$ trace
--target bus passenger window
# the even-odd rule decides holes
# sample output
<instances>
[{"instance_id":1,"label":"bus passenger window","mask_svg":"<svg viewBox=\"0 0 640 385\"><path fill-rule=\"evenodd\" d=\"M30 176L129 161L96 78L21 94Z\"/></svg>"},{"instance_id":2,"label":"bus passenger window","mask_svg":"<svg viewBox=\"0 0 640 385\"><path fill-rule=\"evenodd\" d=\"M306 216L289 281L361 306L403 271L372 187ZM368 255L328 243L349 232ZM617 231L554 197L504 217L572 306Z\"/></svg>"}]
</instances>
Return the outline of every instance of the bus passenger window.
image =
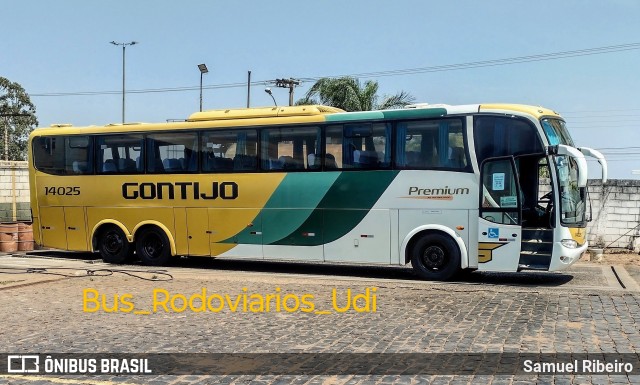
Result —
<instances>
[{"instance_id":1,"label":"bus passenger window","mask_svg":"<svg viewBox=\"0 0 640 385\"><path fill-rule=\"evenodd\" d=\"M326 163L325 168L330 169L334 167L341 169L384 169L390 166L391 155L390 126L387 124L367 124L347 124L343 126L335 126L327 128L326 133L326 152L327 156L332 156L332 159Z\"/></svg>"},{"instance_id":2,"label":"bus passenger window","mask_svg":"<svg viewBox=\"0 0 640 385\"><path fill-rule=\"evenodd\" d=\"M194 132L176 132L174 133L165 133L151 134L147 136L147 171L153 173L185 173L197 171L198 166L198 135Z\"/></svg>"},{"instance_id":3,"label":"bus passenger window","mask_svg":"<svg viewBox=\"0 0 640 385\"><path fill-rule=\"evenodd\" d=\"M92 138L88 136L70 136L66 138L65 153L65 164L66 174L74 175L91 174L93 173L93 153Z\"/></svg>"},{"instance_id":4,"label":"bus passenger window","mask_svg":"<svg viewBox=\"0 0 640 385\"><path fill-rule=\"evenodd\" d=\"M202 142L200 152L203 172L222 172L245 171L255 171L257 167L257 134L256 130L218 130L214 131L205 131L202 136Z\"/></svg>"},{"instance_id":5,"label":"bus passenger window","mask_svg":"<svg viewBox=\"0 0 640 385\"><path fill-rule=\"evenodd\" d=\"M326 135L325 142L326 140L325 161L325 169L342 169L343 149L343 139L342 126L334 126L326 128ZM329 165L334 166L329 168Z\"/></svg>"},{"instance_id":6,"label":"bus passenger window","mask_svg":"<svg viewBox=\"0 0 640 385\"><path fill-rule=\"evenodd\" d=\"M60 175L73 175L92 174L94 169L93 164L93 153L92 138L88 136L59 136L57 137L38 137L34 138L32 146L35 166L38 170L49 174Z\"/></svg>"},{"instance_id":7,"label":"bus passenger window","mask_svg":"<svg viewBox=\"0 0 640 385\"><path fill-rule=\"evenodd\" d=\"M433 119L420 121L400 122L397 126L397 140L395 166L399 168L414 169L452 169L467 170L469 164L466 153L463 131L463 124L461 119Z\"/></svg>"},{"instance_id":8,"label":"bus passenger window","mask_svg":"<svg viewBox=\"0 0 640 385\"><path fill-rule=\"evenodd\" d=\"M124 174L135 174L144 172L143 162L139 161L143 155L144 142L142 134L122 134L120 135L106 135L97 137L96 142L98 172L107 174L111 173Z\"/></svg>"},{"instance_id":9,"label":"bus passenger window","mask_svg":"<svg viewBox=\"0 0 640 385\"><path fill-rule=\"evenodd\" d=\"M65 162L64 158L65 154L65 137L37 137L33 139L32 144L35 168L42 172L55 175L65 175Z\"/></svg>"},{"instance_id":10,"label":"bus passenger window","mask_svg":"<svg viewBox=\"0 0 640 385\"><path fill-rule=\"evenodd\" d=\"M261 166L263 170L291 171L302 170L319 170L320 166L320 159L319 155L320 147L320 129L316 127L293 127L291 128L274 128L264 129L261 134L262 144L262 153Z\"/></svg>"}]
</instances>

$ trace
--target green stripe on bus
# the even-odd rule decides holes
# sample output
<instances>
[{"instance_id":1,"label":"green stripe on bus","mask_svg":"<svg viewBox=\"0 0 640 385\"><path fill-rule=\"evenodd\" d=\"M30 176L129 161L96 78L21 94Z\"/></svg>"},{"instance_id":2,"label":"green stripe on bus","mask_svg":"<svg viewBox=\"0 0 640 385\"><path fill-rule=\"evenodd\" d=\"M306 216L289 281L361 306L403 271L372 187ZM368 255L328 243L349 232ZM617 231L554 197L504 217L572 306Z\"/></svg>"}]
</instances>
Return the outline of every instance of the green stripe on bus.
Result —
<instances>
[{"instance_id":1,"label":"green stripe on bus","mask_svg":"<svg viewBox=\"0 0 640 385\"><path fill-rule=\"evenodd\" d=\"M261 225L263 235L262 243L267 244L282 239L291 233L308 219L340 174L339 172L319 172L315 173L288 173L252 223ZM258 243L255 236L250 234L255 228L248 228L232 237L221 242L226 243L246 243L253 244Z\"/></svg>"},{"instance_id":2,"label":"green stripe on bus","mask_svg":"<svg viewBox=\"0 0 640 385\"><path fill-rule=\"evenodd\" d=\"M326 115L327 122L340 122L364 120L397 119L413 119L437 117L446 116L448 111L444 108L415 108L411 109L393 110L370 111L339 113Z\"/></svg>"},{"instance_id":3,"label":"green stripe on bus","mask_svg":"<svg viewBox=\"0 0 640 385\"><path fill-rule=\"evenodd\" d=\"M398 171L361 171L359 172L342 172L316 208L306 221L286 237L269 244L282 245L295 245L314 246L328 243L340 238L353 229L366 215L398 174Z\"/></svg>"},{"instance_id":4,"label":"green stripe on bus","mask_svg":"<svg viewBox=\"0 0 640 385\"><path fill-rule=\"evenodd\" d=\"M444 108L414 108L416 109L393 110L381 111L385 119L415 119L420 118L439 117L447 115L447 110Z\"/></svg>"},{"instance_id":5,"label":"green stripe on bus","mask_svg":"<svg viewBox=\"0 0 640 385\"><path fill-rule=\"evenodd\" d=\"M327 122L341 122L346 121L365 120L369 120L384 119L384 116L381 111L364 111L360 112L356 112L340 113L325 115Z\"/></svg>"}]
</instances>

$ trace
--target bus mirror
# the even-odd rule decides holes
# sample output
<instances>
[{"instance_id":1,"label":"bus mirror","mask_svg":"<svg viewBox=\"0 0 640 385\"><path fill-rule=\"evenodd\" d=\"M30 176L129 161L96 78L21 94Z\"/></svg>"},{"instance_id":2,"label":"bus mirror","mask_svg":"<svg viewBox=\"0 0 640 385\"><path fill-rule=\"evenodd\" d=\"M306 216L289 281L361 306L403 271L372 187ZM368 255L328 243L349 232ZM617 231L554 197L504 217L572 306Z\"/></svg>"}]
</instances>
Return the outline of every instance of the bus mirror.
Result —
<instances>
[{"instance_id":1,"label":"bus mirror","mask_svg":"<svg viewBox=\"0 0 640 385\"><path fill-rule=\"evenodd\" d=\"M587 165L586 160L582 152L577 149L576 148L564 145L557 145L557 155L566 155L574 158L577 164L578 168L578 176L577 187L587 187Z\"/></svg>"},{"instance_id":2,"label":"bus mirror","mask_svg":"<svg viewBox=\"0 0 640 385\"><path fill-rule=\"evenodd\" d=\"M603 154L600 152L591 148L585 147L580 147L577 149L585 155L585 156L589 156L597 159L600 164L602 168L602 183L605 184L608 178L608 167L607 162Z\"/></svg>"}]
</instances>

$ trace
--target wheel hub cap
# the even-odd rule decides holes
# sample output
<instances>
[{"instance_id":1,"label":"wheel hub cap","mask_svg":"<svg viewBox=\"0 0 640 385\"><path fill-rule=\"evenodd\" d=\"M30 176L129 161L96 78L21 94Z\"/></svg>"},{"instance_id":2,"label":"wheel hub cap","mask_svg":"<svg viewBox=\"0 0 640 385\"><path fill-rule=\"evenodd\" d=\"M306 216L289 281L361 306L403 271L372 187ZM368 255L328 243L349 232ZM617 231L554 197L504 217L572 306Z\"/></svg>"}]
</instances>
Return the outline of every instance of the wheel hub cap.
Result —
<instances>
[{"instance_id":1,"label":"wheel hub cap","mask_svg":"<svg viewBox=\"0 0 640 385\"><path fill-rule=\"evenodd\" d=\"M117 234L113 233L109 233L108 235L107 233L105 245L108 252L112 254L116 254L117 253L121 250L123 245L123 241Z\"/></svg>"},{"instance_id":2,"label":"wheel hub cap","mask_svg":"<svg viewBox=\"0 0 640 385\"><path fill-rule=\"evenodd\" d=\"M443 249L437 246L431 246L427 248L426 247L423 257L424 262L426 267L430 269L439 269L444 265L445 261L445 253Z\"/></svg>"}]
</instances>

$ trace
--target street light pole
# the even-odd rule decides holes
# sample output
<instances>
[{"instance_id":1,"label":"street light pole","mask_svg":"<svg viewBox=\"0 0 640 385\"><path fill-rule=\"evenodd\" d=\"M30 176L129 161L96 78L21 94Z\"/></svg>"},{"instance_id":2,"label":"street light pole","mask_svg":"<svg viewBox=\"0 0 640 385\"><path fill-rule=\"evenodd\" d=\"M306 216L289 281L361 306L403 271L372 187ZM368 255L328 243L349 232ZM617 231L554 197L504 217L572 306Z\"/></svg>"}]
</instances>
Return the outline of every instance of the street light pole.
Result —
<instances>
[{"instance_id":1,"label":"street light pole","mask_svg":"<svg viewBox=\"0 0 640 385\"><path fill-rule=\"evenodd\" d=\"M122 43L111 41L110 43L117 46L122 46L122 102L122 123L125 124L125 58L126 46L131 46L139 43L135 41L133 41L126 43Z\"/></svg>"},{"instance_id":2,"label":"street light pole","mask_svg":"<svg viewBox=\"0 0 640 385\"><path fill-rule=\"evenodd\" d=\"M265 88L265 92L270 95L273 100L275 106L277 107L277 103L274 96L273 97L272 90L269 88Z\"/></svg>"},{"instance_id":3,"label":"street light pole","mask_svg":"<svg viewBox=\"0 0 640 385\"><path fill-rule=\"evenodd\" d=\"M200 71L200 112L202 112L203 106L203 76L204 74L209 72L207 66L203 63L204 64L199 64L198 67Z\"/></svg>"}]
</instances>

